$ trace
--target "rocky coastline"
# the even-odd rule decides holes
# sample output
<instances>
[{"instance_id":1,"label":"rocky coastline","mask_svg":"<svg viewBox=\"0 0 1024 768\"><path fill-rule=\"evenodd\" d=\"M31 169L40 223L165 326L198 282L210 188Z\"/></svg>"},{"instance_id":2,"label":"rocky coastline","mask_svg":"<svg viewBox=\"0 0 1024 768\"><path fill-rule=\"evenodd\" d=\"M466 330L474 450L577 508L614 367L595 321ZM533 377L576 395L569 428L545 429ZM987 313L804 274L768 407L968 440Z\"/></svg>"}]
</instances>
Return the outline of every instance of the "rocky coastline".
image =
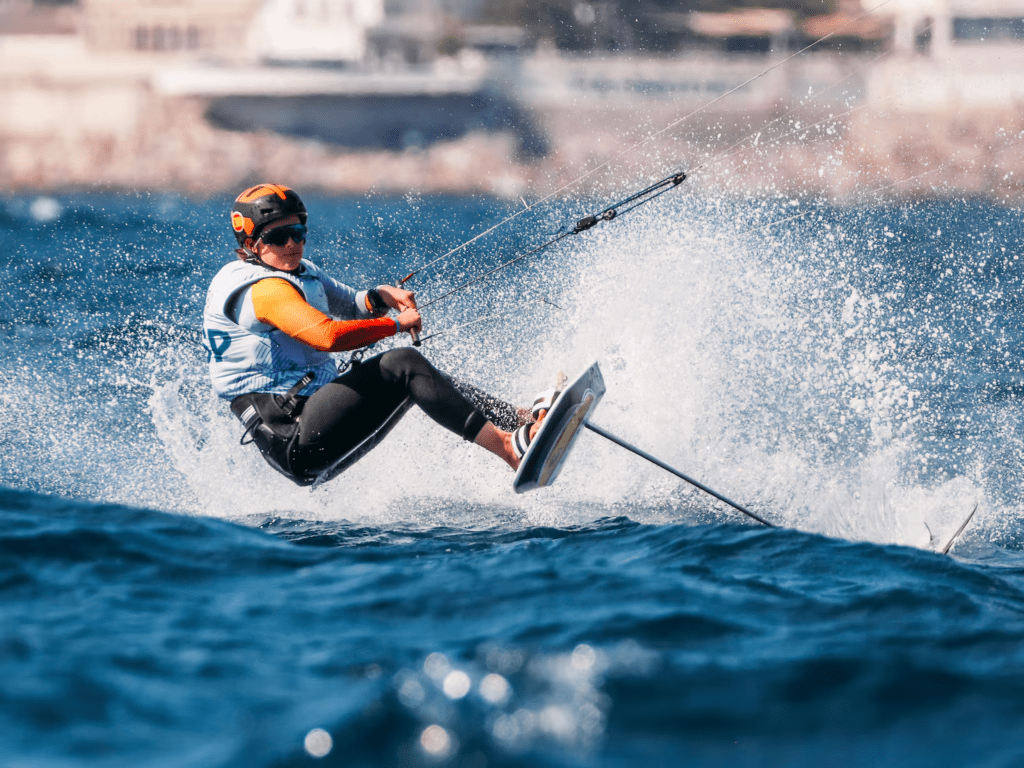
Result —
<instances>
[{"instance_id":1,"label":"rocky coastline","mask_svg":"<svg viewBox=\"0 0 1024 768\"><path fill-rule=\"evenodd\" d=\"M525 162L515 160L514 138L509 134L474 132L456 140L400 151L346 151L325 143L291 138L268 132L248 133L217 129L204 120L205 100L194 98L155 101L135 136L101 139L53 136L11 139L0 141L0 179L8 193L51 193L70 190L172 190L195 196L218 195L258 180L286 179L294 186L338 195L422 193L479 194L510 197L547 195L598 168L572 190L582 194L617 188L626 180L652 178L679 170L694 171L691 180L712 194L814 196L848 202L910 198L964 196L1018 202L1024 194L1024 118L1012 111L956 116L899 116L859 113L814 121L805 129L771 125L773 113L748 115L731 126L719 115L713 125L684 126L645 141L645 136L678 119L669 108L647 116L638 126L634 115L608 110L599 115L581 115L578 111L550 112L540 120L552 142L549 156Z\"/></svg>"},{"instance_id":2,"label":"rocky coastline","mask_svg":"<svg viewBox=\"0 0 1024 768\"><path fill-rule=\"evenodd\" d=\"M1024 120L1013 99L970 108L959 105L915 111L896 109L901 92L884 104L870 97L871 69L846 59L822 59L765 77L752 93L716 103L707 87L727 88L764 69L764 61L693 61L587 62L539 59L525 64L515 75L533 89L513 95L525 120L543 137L544 151L524 158L516 131L491 127L467 130L456 138L425 142L402 149L356 149L270 130L227 130L209 119L215 95L170 91L160 70L132 71L112 61L75 65L55 74L49 59L34 63L7 53L0 92L10 109L0 120L0 183L8 193L57 193L70 190L170 190L194 196L220 195L268 178L334 195L433 193L535 199L556 192L579 194L619 190L681 170L691 172L691 186L711 195L816 197L851 204L910 198L979 197L1015 204L1024 196ZM792 98L804 82L843 82L844 70L853 78L850 95L830 100ZM676 92L639 94L624 91L630 83L677 88ZM619 83L618 93L570 91L582 81L597 88ZM907 89L907 65L901 63L888 80ZM191 79L206 83L211 76L198 69Z\"/></svg>"}]
</instances>

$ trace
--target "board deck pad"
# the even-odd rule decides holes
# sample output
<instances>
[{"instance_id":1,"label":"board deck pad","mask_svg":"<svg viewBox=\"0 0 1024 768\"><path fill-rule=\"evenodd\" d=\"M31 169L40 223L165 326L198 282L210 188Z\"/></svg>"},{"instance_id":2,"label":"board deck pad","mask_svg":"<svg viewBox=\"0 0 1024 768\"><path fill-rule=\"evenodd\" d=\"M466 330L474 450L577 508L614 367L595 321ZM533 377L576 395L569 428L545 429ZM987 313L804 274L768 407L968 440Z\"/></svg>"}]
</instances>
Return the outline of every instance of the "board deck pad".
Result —
<instances>
[{"instance_id":1,"label":"board deck pad","mask_svg":"<svg viewBox=\"0 0 1024 768\"><path fill-rule=\"evenodd\" d=\"M513 482L514 492L519 493L553 484L570 453L582 429L605 393L606 389L598 364L594 363L564 388L561 394L542 422L538 431L523 457Z\"/></svg>"}]
</instances>

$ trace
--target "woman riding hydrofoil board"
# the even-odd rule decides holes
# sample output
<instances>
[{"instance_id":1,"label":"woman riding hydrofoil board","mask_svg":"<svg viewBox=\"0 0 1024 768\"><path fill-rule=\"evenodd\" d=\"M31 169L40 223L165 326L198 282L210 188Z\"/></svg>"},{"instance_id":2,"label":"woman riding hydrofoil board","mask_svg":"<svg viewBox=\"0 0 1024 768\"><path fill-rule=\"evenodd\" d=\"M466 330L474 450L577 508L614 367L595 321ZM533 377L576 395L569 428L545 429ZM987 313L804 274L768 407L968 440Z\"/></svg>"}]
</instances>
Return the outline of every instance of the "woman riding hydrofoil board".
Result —
<instances>
[{"instance_id":1,"label":"woman riding hydrofoil board","mask_svg":"<svg viewBox=\"0 0 1024 768\"><path fill-rule=\"evenodd\" d=\"M309 485L396 418L408 399L440 425L491 452L516 469L554 395L539 399L532 412L521 410L441 372L413 347L400 347L363 360L356 360L341 374L330 353L362 349L382 339L422 328L414 293L388 284L359 292L329 276L304 257L307 211L296 192L278 184L261 184L243 191L232 206L231 221L238 245L237 260L224 266L210 283L204 313L204 341L208 351L211 382L217 395L231 402L231 409L268 462L299 485Z\"/></svg>"}]
</instances>

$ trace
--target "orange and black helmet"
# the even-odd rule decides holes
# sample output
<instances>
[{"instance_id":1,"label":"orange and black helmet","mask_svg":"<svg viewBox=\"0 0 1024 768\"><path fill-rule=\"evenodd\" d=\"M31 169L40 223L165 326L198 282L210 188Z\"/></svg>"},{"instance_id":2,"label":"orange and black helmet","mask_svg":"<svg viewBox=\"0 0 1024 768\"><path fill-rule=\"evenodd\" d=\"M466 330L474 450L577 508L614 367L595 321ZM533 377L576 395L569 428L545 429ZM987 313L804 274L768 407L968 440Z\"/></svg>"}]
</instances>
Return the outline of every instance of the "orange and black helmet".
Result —
<instances>
[{"instance_id":1,"label":"orange and black helmet","mask_svg":"<svg viewBox=\"0 0 1024 768\"><path fill-rule=\"evenodd\" d=\"M231 213L231 224L239 245L244 246L246 238L258 239L261 231L267 224L292 215L297 216L301 224L305 225L307 220L306 208L297 194L289 188L274 184L259 184L243 191L234 202Z\"/></svg>"}]
</instances>

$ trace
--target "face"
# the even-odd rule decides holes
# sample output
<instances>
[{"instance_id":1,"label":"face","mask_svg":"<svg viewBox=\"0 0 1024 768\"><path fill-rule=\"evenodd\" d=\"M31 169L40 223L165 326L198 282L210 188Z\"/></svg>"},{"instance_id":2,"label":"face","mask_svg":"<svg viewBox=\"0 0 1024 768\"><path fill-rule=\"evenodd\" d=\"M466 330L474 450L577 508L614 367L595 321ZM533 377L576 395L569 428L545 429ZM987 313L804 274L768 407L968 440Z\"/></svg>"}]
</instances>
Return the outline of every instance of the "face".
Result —
<instances>
[{"instance_id":1,"label":"face","mask_svg":"<svg viewBox=\"0 0 1024 768\"><path fill-rule=\"evenodd\" d=\"M262 261L271 267L287 271L291 271L298 268L303 255L304 243L297 243L291 239L281 246L270 245L259 239L251 248ZM263 228L262 233L267 233L279 227L287 226L300 223L298 216L293 215L270 223Z\"/></svg>"}]
</instances>

